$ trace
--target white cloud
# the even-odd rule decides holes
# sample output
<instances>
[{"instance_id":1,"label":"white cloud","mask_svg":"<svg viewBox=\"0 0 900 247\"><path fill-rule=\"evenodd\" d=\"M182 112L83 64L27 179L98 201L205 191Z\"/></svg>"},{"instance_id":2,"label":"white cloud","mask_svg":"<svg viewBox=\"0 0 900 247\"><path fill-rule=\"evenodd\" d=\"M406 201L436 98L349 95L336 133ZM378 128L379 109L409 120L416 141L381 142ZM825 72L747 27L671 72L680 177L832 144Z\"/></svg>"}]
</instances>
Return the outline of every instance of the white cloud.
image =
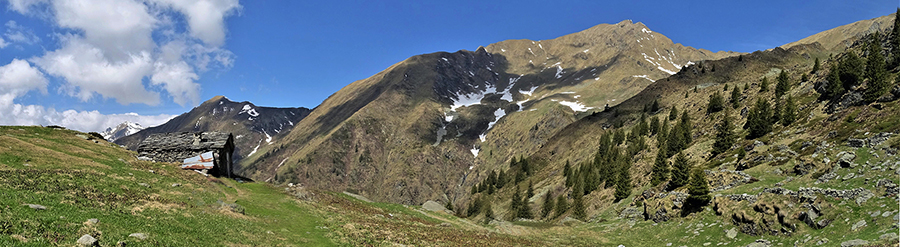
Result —
<instances>
[{"instance_id":1,"label":"white cloud","mask_svg":"<svg viewBox=\"0 0 900 247\"><path fill-rule=\"evenodd\" d=\"M4 48L9 45L9 43L5 41L1 36L0 39L0 49Z\"/></svg>"},{"instance_id":2,"label":"white cloud","mask_svg":"<svg viewBox=\"0 0 900 247\"><path fill-rule=\"evenodd\" d=\"M94 46L77 36L62 37L64 45L60 50L48 52L42 57L32 59L33 62L42 68L49 74L65 78L68 83L67 87L60 87L70 95L85 101L90 100L96 92L104 97L115 98L118 103L125 105L133 103L140 103L150 105L158 105L160 101L159 93L146 90L142 83L143 77L153 72L152 59L150 53L146 51L130 54L128 60L112 61L105 56L104 50Z\"/></svg>"},{"instance_id":3,"label":"white cloud","mask_svg":"<svg viewBox=\"0 0 900 247\"><path fill-rule=\"evenodd\" d=\"M135 113L117 114L102 114L97 111L82 111L68 110L60 112L52 108L47 108L37 105L25 105L15 104L7 107L0 107L0 115L4 116L0 121L0 125L57 125L76 130L87 132L99 132L104 130L109 127L115 126L125 121L129 121L150 127L159 125L166 122L176 116L164 114L149 116L143 116Z\"/></svg>"},{"instance_id":4,"label":"white cloud","mask_svg":"<svg viewBox=\"0 0 900 247\"><path fill-rule=\"evenodd\" d=\"M31 7L36 5L42 3L46 2L46 0L9 0L9 8L13 10L22 14L26 14L30 13L30 11Z\"/></svg>"},{"instance_id":5,"label":"white cloud","mask_svg":"<svg viewBox=\"0 0 900 247\"><path fill-rule=\"evenodd\" d=\"M17 24L15 21L11 20L4 24L7 28L4 34L4 36L12 42L23 43L31 45L40 42L40 38L35 35L32 30L29 29Z\"/></svg>"},{"instance_id":6,"label":"white cloud","mask_svg":"<svg viewBox=\"0 0 900 247\"><path fill-rule=\"evenodd\" d=\"M42 72L32 66L25 60L14 59L11 63L6 65L0 66L0 107L7 107L12 105L14 99L22 96L32 90L38 90L45 94L47 93L47 89L48 81Z\"/></svg>"},{"instance_id":7,"label":"white cloud","mask_svg":"<svg viewBox=\"0 0 900 247\"><path fill-rule=\"evenodd\" d=\"M224 18L236 13L242 8L237 0L154 0L157 2L171 7L185 15L192 36L198 38L208 45L218 47L224 45L226 31L224 24Z\"/></svg>"},{"instance_id":8,"label":"white cloud","mask_svg":"<svg viewBox=\"0 0 900 247\"><path fill-rule=\"evenodd\" d=\"M55 14L56 24L62 27L84 31L84 41L103 50L106 56L115 62L130 59L131 54L142 51L151 51L155 45L151 36L153 30L157 22L157 18L149 13L148 7L140 2L129 0L59 0L51 2Z\"/></svg>"}]
</instances>

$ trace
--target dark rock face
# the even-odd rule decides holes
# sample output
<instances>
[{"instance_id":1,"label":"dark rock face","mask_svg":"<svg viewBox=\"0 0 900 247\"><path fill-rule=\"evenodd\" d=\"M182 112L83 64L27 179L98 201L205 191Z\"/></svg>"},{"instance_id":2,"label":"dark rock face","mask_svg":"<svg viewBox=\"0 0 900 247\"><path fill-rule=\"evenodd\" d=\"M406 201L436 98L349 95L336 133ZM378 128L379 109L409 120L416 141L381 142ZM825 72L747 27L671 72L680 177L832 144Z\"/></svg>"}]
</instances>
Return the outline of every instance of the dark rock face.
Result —
<instances>
[{"instance_id":1,"label":"dark rock face","mask_svg":"<svg viewBox=\"0 0 900 247\"><path fill-rule=\"evenodd\" d=\"M810 173L811 170L815 169L815 165L812 163L807 163L803 164L798 164L793 167L792 173L793 173L798 176L802 176Z\"/></svg>"}]
</instances>

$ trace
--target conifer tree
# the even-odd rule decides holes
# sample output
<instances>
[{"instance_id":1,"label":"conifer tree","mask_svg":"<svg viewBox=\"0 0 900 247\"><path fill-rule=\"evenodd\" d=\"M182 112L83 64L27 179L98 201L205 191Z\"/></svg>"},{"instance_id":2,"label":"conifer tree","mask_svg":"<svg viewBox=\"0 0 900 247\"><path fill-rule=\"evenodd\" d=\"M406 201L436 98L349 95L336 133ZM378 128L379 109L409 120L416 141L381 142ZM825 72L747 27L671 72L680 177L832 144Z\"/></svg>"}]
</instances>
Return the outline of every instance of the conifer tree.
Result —
<instances>
[{"instance_id":1,"label":"conifer tree","mask_svg":"<svg viewBox=\"0 0 900 247\"><path fill-rule=\"evenodd\" d=\"M778 100L776 97L774 109L772 110L772 114L769 120L770 125L774 125L776 123L780 122L781 120L783 109L783 105L779 103L778 104Z\"/></svg>"},{"instance_id":2,"label":"conifer tree","mask_svg":"<svg viewBox=\"0 0 900 247\"><path fill-rule=\"evenodd\" d=\"M672 172L672 179L669 185L669 189L673 190L682 186L688 183L689 175L690 164L688 159L683 153L679 152L674 162Z\"/></svg>"},{"instance_id":3,"label":"conifer tree","mask_svg":"<svg viewBox=\"0 0 900 247\"><path fill-rule=\"evenodd\" d=\"M659 131L659 129L660 125L658 116L653 116L650 121L649 126L650 135L656 135Z\"/></svg>"},{"instance_id":4,"label":"conifer tree","mask_svg":"<svg viewBox=\"0 0 900 247\"><path fill-rule=\"evenodd\" d=\"M489 200L485 200L485 204L483 209L485 217L485 223L487 223L494 219L494 213L492 209L492 202Z\"/></svg>"},{"instance_id":5,"label":"conifer tree","mask_svg":"<svg viewBox=\"0 0 900 247\"><path fill-rule=\"evenodd\" d=\"M656 186L665 181L668 180L669 170L669 165L667 159L666 152L666 148L660 148L657 154L654 164L652 168L651 177L651 186Z\"/></svg>"},{"instance_id":6,"label":"conifer tree","mask_svg":"<svg viewBox=\"0 0 900 247\"><path fill-rule=\"evenodd\" d=\"M761 98L758 98L756 104L750 111L748 115L747 121L744 128L749 130L748 139L754 139L763 136L768 133L772 131L772 123L769 121L772 116L769 103L765 100Z\"/></svg>"},{"instance_id":7,"label":"conifer tree","mask_svg":"<svg viewBox=\"0 0 900 247\"><path fill-rule=\"evenodd\" d=\"M519 189L516 185L516 189L511 199L509 212L510 212L509 218L510 216L511 220L514 220L519 217L519 213L523 207L522 202L521 194Z\"/></svg>"},{"instance_id":8,"label":"conifer tree","mask_svg":"<svg viewBox=\"0 0 900 247\"><path fill-rule=\"evenodd\" d=\"M746 156L746 152L744 148L739 148L738 151L738 156L737 160L741 160Z\"/></svg>"},{"instance_id":9,"label":"conifer tree","mask_svg":"<svg viewBox=\"0 0 900 247\"><path fill-rule=\"evenodd\" d=\"M715 142L713 144L712 150L712 154L711 158L717 155L725 152L730 149L733 145L735 141L733 130L733 124L730 117L727 112L723 117L722 121L717 125L716 130Z\"/></svg>"},{"instance_id":10,"label":"conifer tree","mask_svg":"<svg viewBox=\"0 0 900 247\"><path fill-rule=\"evenodd\" d=\"M625 138L625 136L624 132L621 128L614 130L613 139L613 144L616 146L620 145L624 142Z\"/></svg>"},{"instance_id":11,"label":"conifer tree","mask_svg":"<svg viewBox=\"0 0 900 247\"><path fill-rule=\"evenodd\" d=\"M840 79L840 73L838 68L832 68L826 78L827 83L828 83L825 87L825 91L822 95L822 99L833 100L839 99L841 95L843 95L845 90L843 85Z\"/></svg>"},{"instance_id":12,"label":"conifer tree","mask_svg":"<svg viewBox=\"0 0 900 247\"><path fill-rule=\"evenodd\" d=\"M650 111L655 114L660 108L658 101L659 100L654 100L651 106Z\"/></svg>"},{"instance_id":13,"label":"conifer tree","mask_svg":"<svg viewBox=\"0 0 900 247\"><path fill-rule=\"evenodd\" d=\"M670 112L668 118L669 121L673 121L677 119L678 115L677 107L673 105L670 110Z\"/></svg>"},{"instance_id":14,"label":"conifer tree","mask_svg":"<svg viewBox=\"0 0 900 247\"><path fill-rule=\"evenodd\" d=\"M712 197L709 194L710 190L704 172L700 169L693 169L690 180L689 193L687 200L689 207L696 211L699 211L699 209L708 204Z\"/></svg>"},{"instance_id":15,"label":"conifer tree","mask_svg":"<svg viewBox=\"0 0 900 247\"><path fill-rule=\"evenodd\" d=\"M763 78L760 84L760 92L767 92L768 90L769 83L767 79L767 77L763 77Z\"/></svg>"},{"instance_id":16,"label":"conifer tree","mask_svg":"<svg viewBox=\"0 0 900 247\"><path fill-rule=\"evenodd\" d=\"M471 190L471 194L473 195L479 192L478 188L478 184L476 184L472 186Z\"/></svg>"},{"instance_id":17,"label":"conifer tree","mask_svg":"<svg viewBox=\"0 0 900 247\"><path fill-rule=\"evenodd\" d=\"M530 180L529 182L529 186L526 192L526 196L524 200L525 201L527 201L531 199L534 195L533 183Z\"/></svg>"},{"instance_id":18,"label":"conifer tree","mask_svg":"<svg viewBox=\"0 0 900 247\"><path fill-rule=\"evenodd\" d=\"M667 149L667 154L671 155L680 152L683 148L685 142L683 139L684 135L682 133L682 124L676 124L669 133L669 137L666 141L665 145Z\"/></svg>"},{"instance_id":19,"label":"conifer tree","mask_svg":"<svg viewBox=\"0 0 900 247\"><path fill-rule=\"evenodd\" d=\"M878 32L875 32L868 46L868 55L866 67L867 87L864 97L867 102L872 102L874 101L887 92L890 87L890 83L888 80L888 75L885 66L885 57L881 54L882 48Z\"/></svg>"},{"instance_id":20,"label":"conifer tree","mask_svg":"<svg viewBox=\"0 0 900 247\"><path fill-rule=\"evenodd\" d=\"M723 110L725 106L724 105L724 99L722 95L717 91L715 93L710 96L708 103L707 109L707 113L714 113Z\"/></svg>"},{"instance_id":21,"label":"conifer tree","mask_svg":"<svg viewBox=\"0 0 900 247\"><path fill-rule=\"evenodd\" d=\"M741 90L740 92L739 87L735 87L732 91L731 94L730 101L732 108L736 109L740 107L739 103L741 95Z\"/></svg>"},{"instance_id":22,"label":"conifer tree","mask_svg":"<svg viewBox=\"0 0 900 247\"><path fill-rule=\"evenodd\" d=\"M556 210L555 217L558 217L565 213L568 209L568 203L566 198L564 194L560 194L557 198L556 206Z\"/></svg>"},{"instance_id":23,"label":"conifer tree","mask_svg":"<svg viewBox=\"0 0 900 247\"><path fill-rule=\"evenodd\" d=\"M851 51L839 62L838 67L839 77L844 89L849 90L861 83L864 76L864 65L861 59L853 52Z\"/></svg>"},{"instance_id":24,"label":"conifer tree","mask_svg":"<svg viewBox=\"0 0 900 247\"><path fill-rule=\"evenodd\" d=\"M775 92L775 96L776 98L780 98L791 89L790 79L789 78L785 70L782 70L777 77L777 82Z\"/></svg>"},{"instance_id":25,"label":"conifer tree","mask_svg":"<svg viewBox=\"0 0 900 247\"><path fill-rule=\"evenodd\" d=\"M581 220L585 220L586 218L586 214L584 202L582 197L577 197L574 199L573 206L573 213L572 213L575 218Z\"/></svg>"},{"instance_id":26,"label":"conifer tree","mask_svg":"<svg viewBox=\"0 0 900 247\"><path fill-rule=\"evenodd\" d=\"M895 15L894 25L892 31L892 37L891 41L892 47L892 56L893 58L892 67L896 68L896 67L900 66L900 8L899 6Z\"/></svg>"},{"instance_id":27,"label":"conifer tree","mask_svg":"<svg viewBox=\"0 0 900 247\"><path fill-rule=\"evenodd\" d=\"M781 120L783 126L787 126L792 124L796 119L796 107L791 96L788 96L786 100L785 101L785 105L782 113Z\"/></svg>"},{"instance_id":28,"label":"conifer tree","mask_svg":"<svg viewBox=\"0 0 900 247\"><path fill-rule=\"evenodd\" d=\"M631 193L632 188L630 172L629 171L631 166L630 161L619 161L624 164L619 165L618 177L617 180L615 194L614 192L615 201L619 201L623 199L628 197Z\"/></svg>"},{"instance_id":29,"label":"conifer tree","mask_svg":"<svg viewBox=\"0 0 900 247\"><path fill-rule=\"evenodd\" d=\"M554 207L554 199L551 194L548 190L544 198L541 213L541 218L546 218L553 209Z\"/></svg>"},{"instance_id":30,"label":"conifer tree","mask_svg":"<svg viewBox=\"0 0 900 247\"><path fill-rule=\"evenodd\" d=\"M508 180L508 179L505 172L502 170L498 173L496 181L496 188L499 189L503 188L503 187L506 183Z\"/></svg>"},{"instance_id":31,"label":"conifer tree","mask_svg":"<svg viewBox=\"0 0 900 247\"><path fill-rule=\"evenodd\" d=\"M568 160L566 160L563 171L563 175L568 179L571 175L571 168L570 161Z\"/></svg>"},{"instance_id":32,"label":"conifer tree","mask_svg":"<svg viewBox=\"0 0 900 247\"><path fill-rule=\"evenodd\" d=\"M664 119L663 119L661 123L661 125L659 129L659 133L657 135L657 147L661 149L665 148L667 139L668 139L669 131L668 121Z\"/></svg>"},{"instance_id":33,"label":"conifer tree","mask_svg":"<svg viewBox=\"0 0 900 247\"><path fill-rule=\"evenodd\" d=\"M814 65L810 74L815 74L820 68L820 62L819 58L816 58L814 64Z\"/></svg>"}]
</instances>

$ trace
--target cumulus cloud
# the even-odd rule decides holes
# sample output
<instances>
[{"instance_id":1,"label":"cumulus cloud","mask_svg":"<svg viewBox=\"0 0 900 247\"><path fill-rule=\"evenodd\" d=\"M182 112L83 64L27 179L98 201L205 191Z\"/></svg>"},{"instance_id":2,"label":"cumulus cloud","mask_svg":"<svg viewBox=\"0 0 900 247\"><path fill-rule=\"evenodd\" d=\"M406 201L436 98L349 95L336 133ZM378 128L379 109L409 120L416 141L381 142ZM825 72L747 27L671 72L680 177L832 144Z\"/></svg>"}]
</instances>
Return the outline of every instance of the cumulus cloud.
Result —
<instances>
[{"instance_id":1,"label":"cumulus cloud","mask_svg":"<svg viewBox=\"0 0 900 247\"><path fill-rule=\"evenodd\" d=\"M40 42L40 38L35 35L32 30L29 29L17 24L15 21L11 20L5 24L6 28L4 35L7 39L13 42L23 43L31 45Z\"/></svg>"},{"instance_id":2,"label":"cumulus cloud","mask_svg":"<svg viewBox=\"0 0 900 247\"><path fill-rule=\"evenodd\" d=\"M59 91L84 101L98 97L115 99L120 104L138 104L159 105L163 91L176 103L183 106L198 103L200 99L201 86L198 82L201 73L211 68L229 69L235 57L230 51L221 48L225 41L226 31L224 19L239 12L241 7L237 0L14 0L9 3L9 9L25 14L42 11L49 13L54 25L63 28L61 33L56 33L60 47L30 60L50 75L64 79ZM184 18L175 18L178 14Z\"/></svg>"},{"instance_id":3,"label":"cumulus cloud","mask_svg":"<svg viewBox=\"0 0 900 247\"><path fill-rule=\"evenodd\" d=\"M47 89L48 82L43 73L36 68L32 67L27 61L15 59L9 64L0 66L0 107L7 107L13 104L14 99L24 95L31 90L38 90L45 94L47 93Z\"/></svg>"},{"instance_id":4,"label":"cumulus cloud","mask_svg":"<svg viewBox=\"0 0 900 247\"><path fill-rule=\"evenodd\" d=\"M102 114L97 111L82 111L68 110L60 112L52 108L47 108L37 105L26 105L15 104L5 107L0 107L0 115L4 116L0 121L0 125L57 125L76 130L87 132L93 131L98 132L102 131L109 127L117 125L125 121L135 122L148 127L156 126L164 123L176 116L164 114L149 116L139 115L135 113L117 114Z\"/></svg>"},{"instance_id":5,"label":"cumulus cloud","mask_svg":"<svg viewBox=\"0 0 900 247\"><path fill-rule=\"evenodd\" d=\"M0 39L0 49L4 48L9 45L9 43L5 41L1 36Z\"/></svg>"}]
</instances>

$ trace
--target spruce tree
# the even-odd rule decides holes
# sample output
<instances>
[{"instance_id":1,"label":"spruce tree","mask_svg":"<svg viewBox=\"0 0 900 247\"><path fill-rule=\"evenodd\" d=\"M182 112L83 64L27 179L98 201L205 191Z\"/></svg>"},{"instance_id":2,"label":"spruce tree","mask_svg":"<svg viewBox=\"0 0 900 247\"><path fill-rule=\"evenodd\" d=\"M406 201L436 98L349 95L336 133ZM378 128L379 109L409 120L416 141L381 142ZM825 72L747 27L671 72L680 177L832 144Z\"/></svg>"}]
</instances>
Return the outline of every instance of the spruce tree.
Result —
<instances>
[{"instance_id":1,"label":"spruce tree","mask_svg":"<svg viewBox=\"0 0 900 247\"><path fill-rule=\"evenodd\" d=\"M668 180L669 170L669 165L667 159L666 152L666 148L660 148L657 154L651 173L651 186L656 186L665 181Z\"/></svg>"},{"instance_id":2,"label":"spruce tree","mask_svg":"<svg viewBox=\"0 0 900 247\"><path fill-rule=\"evenodd\" d=\"M619 201L629 196L631 192L632 188L631 182L631 178L629 170L631 166L630 161L619 161L624 164L619 165L618 177L616 187L616 189L614 193L615 201Z\"/></svg>"},{"instance_id":3,"label":"spruce tree","mask_svg":"<svg viewBox=\"0 0 900 247\"><path fill-rule=\"evenodd\" d=\"M709 186L705 177L704 172L700 169L694 169L691 174L690 181L689 191L689 195L687 199L687 203L693 211L699 211L699 209L708 204L711 199Z\"/></svg>"},{"instance_id":4,"label":"spruce tree","mask_svg":"<svg viewBox=\"0 0 900 247\"><path fill-rule=\"evenodd\" d=\"M750 111L748 115L747 121L744 128L749 130L747 138L750 139L754 139L763 136L768 133L772 131L772 123L769 121L772 116L769 103L765 100L761 98L758 98L756 104Z\"/></svg>"},{"instance_id":5,"label":"spruce tree","mask_svg":"<svg viewBox=\"0 0 900 247\"><path fill-rule=\"evenodd\" d=\"M546 218L553 209L554 207L554 199L551 194L548 190L544 198L541 213L541 218Z\"/></svg>"},{"instance_id":6,"label":"spruce tree","mask_svg":"<svg viewBox=\"0 0 900 247\"><path fill-rule=\"evenodd\" d=\"M511 199L509 212L511 212L509 216L511 220L514 220L519 217L519 213L523 207L522 202L521 194L519 189L516 185L516 189Z\"/></svg>"},{"instance_id":7,"label":"spruce tree","mask_svg":"<svg viewBox=\"0 0 900 247\"><path fill-rule=\"evenodd\" d=\"M723 117L722 121L717 125L716 130L715 142L713 143L712 154L710 158L714 157L719 154L723 153L729 150L733 145L735 141L733 130L733 124L730 117L727 112Z\"/></svg>"},{"instance_id":8,"label":"spruce tree","mask_svg":"<svg viewBox=\"0 0 900 247\"><path fill-rule=\"evenodd\" d=\"M865 101L869 102L873 102L888 91L890 87L890 83L888 80L888 75L885 66L885 57L881 54L882 48L878 32L875 32L868 46L868 55L866 67L866 76L868 80L867 85L867 89L864 96Z\"/></svg>"},{"instance_id":9,"label":"spruce tree","mask_svg":"<svg viewBox=\"0 0 900 247\"><path fill-rule=\"evenodd\" d=\"M661 125L659 129L659 133L657 135L657 147L661 149L666 147L666 142L668 138L669 132L668 134L669 130L668 121L664 119L661 121Z\"/></svg>"},{"instance_id":10,"label":"spruce tree","mask_svg":"<svg viewBox=\"0 0 900 247\"><path fill-rule=\"evenodd\" d=\"M674 154L680 152L683 148L685 142L683 139L684 135L682 133L682 128L681 124L676 124L669 133L669 137L666 141L665 145L667 148L667 154Z\"/></svg>"},{"instance_id":11,"label":"spruce tree","mask_svg":"<svg viewBox=\"0 0 900 247\"><path fill-rule=\"evenodd\" d=\"M739 87L736 86L732 91L731 94L730 101L732 108L736 109L740 107L739 103L741 95L741 90L740 92Z\"/></svg>"},{"instance_id":12,"label":"spruce tree","mask_svg":"<svg viewBox=\"0 0 900 247\"><path fill-rule=\"evenodd\" d=\"M524 201L529 201L534 195L533 183L530 181L529 180L529 185L527 190L526 193L526 197Z\"/></svg>"},{"instance_id":13,"label":"spruce tree","mask_svg":"<svg viewBox=\"0 0 900 247\"><path fill-rule=\"evenodd\" d=\"M653 116L650 121L649 126L650 135L656 135L659 131L659 129L660 125L658 116Z\"/></svg>"},{"instance_id":14,"label":"spruce tree","mask_svg":"<svg viewBox=\"0 0 900 247\"><path fill-rule=\"evenodd\" d=\"M681 120L679 124L681 129L681 134L683 135L682 139L683 143L681 147L681 151L689 146L689 144L693 142L692 132L691 130L692 126L691 119L686 108L682 114Z\"/></svg>"},{"instance_id":15,"label":"spruce tree","mask_svg":"<svg viewBox=\"0 0 900 247\"><path fill-rule=\"evenodd\" d=\"M816 58L814 64L814 65L810 74L815 74L820 68L820 62L819 58Z\"/></svg>"},{"instance_id":16,"label":"spruce tree","mask_svg":"<svg viewBox=\"0 0 900 247\"><path fill-rule=\"evenodd\" d=\"M557 198L556 206L556 210L555 217L558 217L565 213L568 209L568 203L566 198L564 194L560 194Z\"/></svg>"},{"instance_id":17,"label":"spruce tree","mask_svg":"<svg viewBox=\"0 0 900 247\"><path fill-rule=\"evenodd\" d=\"M822 99L827 100L836 100L840 98L844 93L844 88L842 83L840 79L840 73L838 68L832 68L826 78L827 83L828 83L825 87L825 91L822 95Z\"/></svg>"},{"instance_id":18,"label":"spruce tree","mask_svg":"<svg viewBox=\"0 0 900 247\"><path fill-rule=\"evenodd\" d=\"M660 108L660 104L659 106L658 100L654 100L651 106L650 110L654 115Z\"/></svg>"},{"instance_id":19,"label":"spruce tree","mask_svg":"<svg viewBox=\"0 0 900 247\"><path fill-rule=\"evenodd\" d=\"M707 113L714 113L723 110L725 106L724 105L724 99L722 95L717 91L715 93L710 96L708 103L707 109Z\"/></svg>"},{"instance_id":20,"label":"spruce tree","mask_svg":"<svg viewBox=\"0 0 900 247\"><path fill-rule=\"evenodd\" d=\"M668 118L669 121L673 121L677 119L678 115L678 112L676 106L673 105L670 110L670 112Z\"/></svg>"},{"instance_id":21,"label":"spruce tree","mask_svg":"<svg viewBox=\"0 0 900 247\"><path fill-rule=\"evenodd\" d=\"M573 212L573 216L577 219L582 220L582 221L586 219L586 214L584 202L582 197L577 197L574 199Z\"/></svg>"},{"instance_id":22,"label":"spruce tree","mask_svg":"<svg viewBox=\"0 0 900 247\"><path fill-rule=\"evenodd\" d=\"M781 117L782 125L785 126L791 125L796 119L796 107L791 96L788 96L786 100L785 101L785 105Z\"/></svg>"},{"instance_id":23,"label":"spruce tree","mask_svg":"<svg viewBox=\"0 0 900 247\"><path fill-rule=\"evenodd\" d=\"M614 130L613 139L613 144L616 146L620 145L623 143L625 139L625 135L624 130L621 129L621 128Z\"/></svg>"},{"instance_id":24,"label":"spruce tree","mask_svg":"<svg viewBox=\"0 0 900 247\"><path fill-rule=\"evenodd\" d=\"M689 175L690 163L686 156L683 153L679 152L674 162L672 172L672 179L669 185L669 189L673 190L682 186L688 183Z\"/></svg>"},{"instance_id":25,"label":"spruce tree","mask_svg":"<svg viewBox=\"0 0 900 247\"><path fill-rule=\"evenodd\" d=\"M760 91L758 92L766 92L768 91L769 83L767 79L767 77L763 77L763 78L760 84Z\"/></svg>"},{"instance_id":26,"label":"spruce tree","mask_svg":"<svg viewBox=\"0 0 900 247\"><path fill-rule=\"evenodd\" d=\"M844 89L849 90L858 85L862 82L864 75L864 65L861 59L853 51L849 51L847 55L839 62L838 67L839 77Z\"/></svg>"},{"instance_id":27,"label":"spruce tree","mask_svg":"<svg viewBox=\"0 0 900 247\"><path fill-rule=\"evenodd\" d=\"M494 213L492 209L492 202L489 200L485 200L484 210L483 208L485 219L485 223L488 223L491 222L489 221L494 219Z\"/></svg>"},{"instance_id":28,"label":"spruce tree","mask_svg":"<svg viewBox=\"0 0 900 247\"><path fill-rule=\"evenodd\" d=\"M894 25L892 31L892 37L891 41L892 47L892 56L893 58L892 67L896 68L896 67L900 66L900 8L899 6L895 15Z\"/></svg>"},{"instance_id":29,"label":"spruce tree","mask_svg":"<svg viewBox=\"0 0 900 247\"><path fill-rule=\"evenodd\" d=\"M775 92L775 96L776 98L780 98L791 89L790 80L785 70L782 70L777 77L777 82Z\"/></svg>"},{"instance_id":30,"label":"spruce tree","mask_svg":"<svg viewBox=\"0 0 900 247\"><path fill-rule=\"evenodd\" d=\"M780 122L781 120L783 109L783 105L779 103L777 98L776 97L775 104L775 105L770 118L769 121L770 125L774 125L776 123Z\"/></svg>"}]
</instances>

